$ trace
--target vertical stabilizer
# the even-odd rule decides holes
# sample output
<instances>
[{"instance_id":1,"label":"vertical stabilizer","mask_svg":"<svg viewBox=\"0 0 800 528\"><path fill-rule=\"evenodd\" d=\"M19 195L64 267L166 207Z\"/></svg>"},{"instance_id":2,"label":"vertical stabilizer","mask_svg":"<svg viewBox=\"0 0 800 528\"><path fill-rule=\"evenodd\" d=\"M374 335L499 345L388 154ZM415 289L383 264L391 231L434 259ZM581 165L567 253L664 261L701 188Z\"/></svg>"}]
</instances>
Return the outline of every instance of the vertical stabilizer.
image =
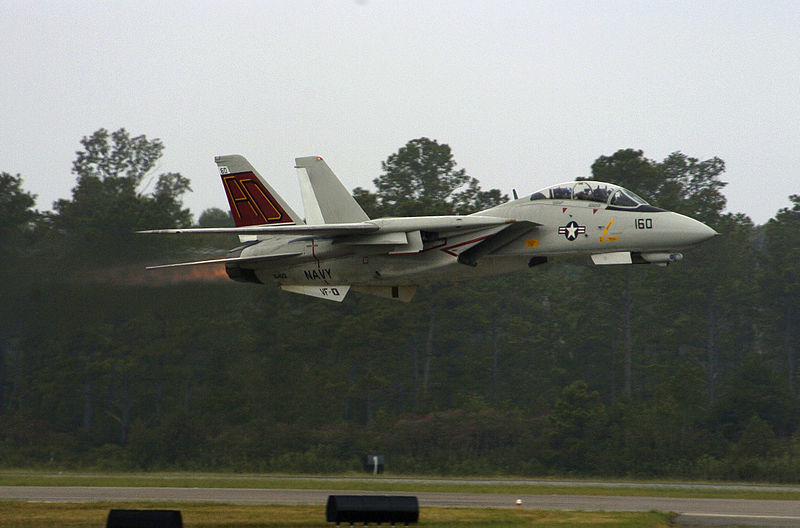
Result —
<instances>
[{"instance_id":1,"label":"vertical stabilizer","mask_svg":"<svg viewBox=\"0 0 800 528\"><path fill-rule=\"evenodd\" d=\"M369 218L350 193L341 183L321 157L315 156L296 158L296 166L307 217L310 224L312 218L318 223L351 223L367 221Z\"/></svg>"},{"instance_id":2,"label":"vertical stabilizer","mask_svg":"<svg viewBox=\"0 0 800 528\"><path fill-rule=\"evenodd\" d=\"M237 155L216 156L215 158L236 227L255 225L274 224L303 224L302 220L291 208L258 173L243 156Z\"/></svg>"}]
</instances>

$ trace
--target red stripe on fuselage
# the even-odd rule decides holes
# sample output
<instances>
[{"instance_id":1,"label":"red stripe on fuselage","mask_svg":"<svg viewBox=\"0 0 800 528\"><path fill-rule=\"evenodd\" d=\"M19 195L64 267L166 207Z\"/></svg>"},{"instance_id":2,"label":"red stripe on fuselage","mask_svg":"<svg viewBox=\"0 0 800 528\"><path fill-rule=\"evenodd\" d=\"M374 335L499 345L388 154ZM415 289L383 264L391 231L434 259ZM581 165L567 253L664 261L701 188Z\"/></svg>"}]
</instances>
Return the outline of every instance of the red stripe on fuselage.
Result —
<instances>
[{"instance_id":1,"label":"red stripe on fuselage","mask_svg":"<svg viewBox=\"0 0 800 528\"><path fill-rule=\"evenodd\" d=\"M454 257L458 257L458 254L450 250L466 245L476 243L491 237L492 235L486 235L481 237L464 242L443 248L440 250Z\"/></svg>"}]
</instances>

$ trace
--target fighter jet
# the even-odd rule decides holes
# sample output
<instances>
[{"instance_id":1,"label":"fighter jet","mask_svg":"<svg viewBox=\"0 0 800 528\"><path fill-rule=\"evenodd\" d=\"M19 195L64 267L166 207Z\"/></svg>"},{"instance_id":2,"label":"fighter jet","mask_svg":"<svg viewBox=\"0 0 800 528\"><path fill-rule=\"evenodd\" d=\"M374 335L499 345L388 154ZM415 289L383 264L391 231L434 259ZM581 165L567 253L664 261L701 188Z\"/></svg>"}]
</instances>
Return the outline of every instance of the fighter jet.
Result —
<instances>
[{"instance_id":1,"label":"fighter jet","mask_svg":"<svg viewBox=\"0 0 800 528\"><path fill-rule=\"evenodd\" d=\"M369 218L320 156L302 157L295 160L306 218L297 214L240 154L215 158L236 227L148 230L141 233L176 234L211 234L230 233L238 235L242 245L231 250L225 258L152 266L147 269L213 265L224 266L228 276L236 281L276 285L286 291L341 302L351 290L409 302L419 286L506 273L545 264L551 256L587 255L595 265L644 264L668 265L683 258L679 251L718 235L712 228L687 216L654 207L628 189L597 181L575 181L558 184L470 215Z\"/></svg>"}]
</instances>

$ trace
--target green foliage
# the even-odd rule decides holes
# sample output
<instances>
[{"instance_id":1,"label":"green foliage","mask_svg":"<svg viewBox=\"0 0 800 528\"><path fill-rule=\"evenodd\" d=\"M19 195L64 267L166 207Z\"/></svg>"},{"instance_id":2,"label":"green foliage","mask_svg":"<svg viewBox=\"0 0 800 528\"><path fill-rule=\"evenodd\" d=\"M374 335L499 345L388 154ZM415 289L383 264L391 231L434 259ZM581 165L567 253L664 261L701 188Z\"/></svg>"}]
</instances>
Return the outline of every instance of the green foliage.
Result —
<instances>
[{"instance_id":1,"label":"green foliage","mask_svg":"<svg viewBox=\"0 0 800 528\"><path fill-rule=\"evenodd\" d=\"M550 417L550 447L552 455L552 464L563 471L568 472L581 471L588 467L593 469L599 455L598 445L607 434L607 419L605 406L601 403L598 391L589 391L586 381L579 380L565 387L560 398L555 401Z\"/></svg>"},{"instance_id":2,"label":"green foliage","mask_svg":"<svg viewBox=\"0 0 800 528\"><path fill-rule=\"evenodd\" d=\"M705 222L712 222L721 215L726 205L726 200L720 191L728 184L719 180L719 176L725 171L724 161L717 157L702 161L688 156L680 152L674 152L657 165L664 181L656 190L654 194L659 197L659 203L666 208L688 215Z\"/></svg>"},{"instance_id":3,"label":"green foliage","mask_svg":"<svg viewBox=\"0 0 800 528\"><path fill-rule=\"evenodd\" d=\"M798 373L798 354L800 350L800 274L800 246L797 242L800 231L800 195L791 195L789 199L792 207L783 208L764 227L765 236L763 258L763 272L761 280L761 301L768 310L763 314L764 342L774 353L787 376L793 391L797 393Z\"/></svg>"},{"instance_id":4,"label":"green foliage","mask_svg":"<svg viewBox=\"0 0 800 528\"><path fill-rule=\"evenodd\" d=\"M763 358L756 356L748 356L732 374L712 412L723 433L730 440L738 440L753 418L760 420L769 425L775 433L785 437L791 434L796 428L796 419L797 409L786 378L778 376L774 369Z\"/></svg>"},{"instance_id":5,"label":"green foliage","mask_svg":"<svg viewBox=\"0 0 800 528\"><path fill-rule=\"evenodd\" d=\"M198 227L234 227L234 222L230 213L217 208L208 208L200 216L198 222Z\"/></svg>"},{"instance_id":6,"label":"green foliage","mask_svg":"<svg viewBox=\"0 0 800 528\"><path fill-rule=\"evenodd\" d=\"M482 191L477 180L467 175L465 169L457 169L449 146L423 137L410 141L396 153L389 156L382 164L383 174L372 181L378 190L375 195L361 188L354 189L354 196L370 217L381 216L409 216L459 214L471 213L501 203L508 199L498 189Z\"/></svg>"},{"instance_id":7,"label":"green foliage","mask_svg":"<svg viewBox=\"0 0 800 528\"><path fill-rule=\"evenodd\" d=\"M725 169L724 161L716 157L702 161L679 152L673 152L660 163L646 158L641 150L625 149L618 151L611 156L601 156L592 165L592 177L597 180L619 184L646 198L653 205L684 214L713 225L724 209L726 201L721 191L726 184L718 179Z\"/></svg>"},{"instance_id":8,"label":"green foliage","mask_svg":"<svg viewBox=\"0 0 800 528\"><path fill-rule=\"evenodd\" d=\"M555 262L524 273L422 288L410 305L354 294L342 306L230 281L216 276L144 275L139 262L164 246L145 246L130 234L134 229L190 225L190 218L179 202L189 183L178 174L148 176L163 149L161 141L129 136L123 129L112 134L102 130L85 139L74 168L78 180L71 200L61 200L47 223L38 218L20 177L3 173L0 219L10 237L4 238L0 312L0 467L327 472L358 471L364 453L386 454L387 471L448 474L595 475L798 481L800 458L798 427L797 352L800 345L799 197L765 226L755 227L745 215L723 213L721 159L699 161L677 152L656 163L633 149L598 158L593 177L623 184L657 204L704 218L723 235L687 253L685 261L673 267L587 267L571 261ZM454 163L449 147L421 137L387 159L375 193L356 192L369 215L465 212L504 200L497 190L485 192ZM200 247L169 241L170 251L206 256L219 254L236 242L220 236ZM209 209L199 218L202 226L230 225L228 213Z\"/></svg>"},{"instance_id":9,"label":"green foliage","mask_svg":"<svg viewBox=\"0 0 800 528\"><path fill-rule=\"evenodd\" d=\"M0 242L9 230L24 227L37 219L38 213L31 208L35 205L35 196L23 190L22 185L22 179L19 173L15 176L3 171L0 175Z\"/></svg>"},{"instance_id":10,"label":"green foliage","mask_svg":"<svg viewBox=\"0 0 800 528\"><path fill-rule=\"evenodd\" d=\"M136 239L135 230L162 227L188 227L192 224L190 210L182 208L181 196L191 188L189 180L177 173L165 173L146 179L160 157L164 147L159 139L149 140L143 135L132 137L124 128L110 134L103 128L80 140L84 150L78 151L72 171L77 177L71 200L61 199L54 204L53 226L69 240L68 245L72 252L89 253L92 258L106 260L105 256L116 252L128 256L142 252L141 238Z\"/></svg>"},{"instance_id":11,"label":"green foliage","mask_svg":"<svg viewBox=\"0 0 800 528\"><path fill-rule=\"evenodd\" d=\"M457 169L449 146L424 137L410 141L396 153L391 155L382 164L384 174L374 181L383 207L394 216L406 216L428 214L450 214L452 206L449 202L455 190L469 182L465 169Z\"/></svg>"},{"instance_id":12,"label":"green foliage","mask_svg":"<svg viewBox=\"0 0 800 528\"><path fill-rule=\"evenodd\" d=\"M612 183L616 183L648 198L648 193L658 188L662 181L654 162L644 157L643 151L631 149L622 149L609 156L600 156L591 166L592 177L597 180Z\"/></svg>"}]
</instances>

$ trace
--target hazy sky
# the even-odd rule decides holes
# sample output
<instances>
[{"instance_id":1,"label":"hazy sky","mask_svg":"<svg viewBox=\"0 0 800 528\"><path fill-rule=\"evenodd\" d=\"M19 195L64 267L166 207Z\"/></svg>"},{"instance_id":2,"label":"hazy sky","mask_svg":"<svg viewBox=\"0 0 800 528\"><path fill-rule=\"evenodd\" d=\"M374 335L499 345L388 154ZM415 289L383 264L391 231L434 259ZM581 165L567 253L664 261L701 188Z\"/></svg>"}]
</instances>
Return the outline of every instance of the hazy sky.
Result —
<instances>
[{"instance_id":1,"label":"hazy sky","mask_svg":"<svg viewBox=\"0 0 800 528\"><path fill-rule=\"evenodd\" d=\"M0 0L0 171L22 174L25 189L38 194L38 208L47 211L58 198L69 198L76 179L70 170L81 138L102 127L161 139L167 148L154 174L176 171L191 179L193 191L184 201L197 216L207 207L228 208L213 160L215 154L243 153L291 204L301 211L294 167L295 156L322 155L348 188L371 187L383 161L411 139L425 136L450 145L457 163L485 187L526 194L550 184L590 175L590 163L621 148L634 148L659 161L675 150L702 159L718 156L726 161L728 211L747 213L756 223L764 223L800 191L800 3L793 1L421 1L351 0L263 2L103 1L44 1Z\"/></svg>"}]
</instances>

